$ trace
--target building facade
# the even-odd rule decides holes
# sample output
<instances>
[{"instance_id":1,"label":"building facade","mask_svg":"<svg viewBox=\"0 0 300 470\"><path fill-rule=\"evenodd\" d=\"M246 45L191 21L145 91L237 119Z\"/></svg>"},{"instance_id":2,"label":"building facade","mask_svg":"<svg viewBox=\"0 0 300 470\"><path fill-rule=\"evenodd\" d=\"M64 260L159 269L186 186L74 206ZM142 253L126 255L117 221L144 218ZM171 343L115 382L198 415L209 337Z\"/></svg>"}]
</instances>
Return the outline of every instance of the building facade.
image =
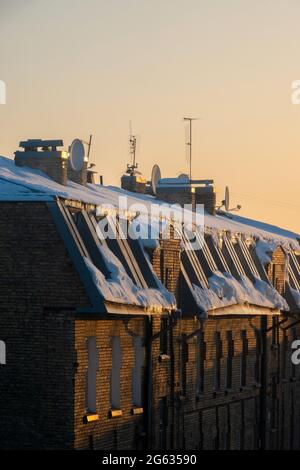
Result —
<instances>
[{"instance_id":1,"label":"building facade","mask_svg":"<svg viewBox=\"0 0 300 470\"><path fill-rule=\"evenodd\" d=\"M175 236L176 229L169 223L169 238L161 237L155 246L143 247L139 241L119 238L103 243L97 236L96 204L46 193L38 194L1 195L0 259L1 273L0 296L0 338L1 342L0 381L0 448L85 449L192 449L300 449L300 367L292 363L292 344L299 336L299 310L295 292L300 292L300 257L297 251L278 246L269 254L268 263L263 264L255 252L256 240L223 231L218 241L207 231L204 244L198 252L188 251L184 238ZM265 290L265 296L235 303L225 302L220 293L218 304L213 304L208 290L214 272L226 274L232 288L241 282L246 286L255 279ZM124 290L113 298L106 282L120 266L112 262L113 257L117 258L141 298L151 291L160 301L160 308L142 301L129 301ZM270 292L277 302L271 303Z\"/></svg>"}]
</instances>

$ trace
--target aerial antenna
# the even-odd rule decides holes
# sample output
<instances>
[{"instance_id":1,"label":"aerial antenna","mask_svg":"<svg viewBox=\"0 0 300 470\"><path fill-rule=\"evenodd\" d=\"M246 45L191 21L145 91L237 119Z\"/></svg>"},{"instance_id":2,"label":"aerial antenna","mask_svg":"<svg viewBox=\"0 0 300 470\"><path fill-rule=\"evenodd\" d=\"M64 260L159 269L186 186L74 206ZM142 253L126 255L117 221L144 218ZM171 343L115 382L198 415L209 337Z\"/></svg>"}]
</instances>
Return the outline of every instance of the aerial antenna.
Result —
<instances>
[{"instance_id":1,"label":"aerial antenna","mask_svg":"<svg viewBox=\"0 0 300 470\"><path fill-rule=\"evenodd\" d=\"M91 147L92 141L92 136L93 138L92 133L89 137L89 141L88 142L82 139L80 139L83 144L87 145L88 149L87 156L87 160L89 160Z\"/></svg>"},{"instance_id":2,"label":"aerial antenna","mask_svg":"<svg viewBox=\"0 0 300 470\"><path fill-rule=\"evenodd\" d=\"M137 136L132 134L132 123L130 119L129 124L129 151L131 158L131 163L127 165L127 172L131 175L133 175L135 171L138 167L138 165L136 162Z\"/></svg>"},{"instance_id":3,"label":"aerial antenna","mask_svg":"<svg viewBox=\"0 0 300 470\"><path fill-rule=\"evenodd\" d=\"M92 141L92 133L89 138L89 142L87 143L88 147L88 150L87 157L89 161L90 152Z\"/></svg>"},{"instance_id":4,"label":"aerial antenna","mask_svg":"<svg viewBox=\"0 0 300 470\"><path fill-rule=\"evenodd\" d=\"M184 121L188 121L189 125L189 141L185 143L187 144L185 145L189 147L189 177L191 181L192 179L192 122L195 120L199 120L199 118L184 117L183 119Z\"/></svg>"}]
</instances>

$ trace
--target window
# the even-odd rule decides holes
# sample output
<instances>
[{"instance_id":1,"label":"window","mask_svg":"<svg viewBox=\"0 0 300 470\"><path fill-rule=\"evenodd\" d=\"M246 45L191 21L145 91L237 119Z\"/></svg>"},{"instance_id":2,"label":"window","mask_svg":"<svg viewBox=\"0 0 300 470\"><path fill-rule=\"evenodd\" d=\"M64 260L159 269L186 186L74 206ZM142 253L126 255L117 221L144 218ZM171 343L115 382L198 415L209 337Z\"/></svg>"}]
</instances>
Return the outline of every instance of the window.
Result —
<instances>
[{"instance_id":1,"label":"window","mask_svg":"<svg viewBox=\"0 0 300 470\"><path fill-rule=\"evenodd\" d=\"M185 334L183 334L181 340L181 392L184 397L186 394L186 365L188 361L188 346L187 339Z\"/></svg>"},{"instance_id":2,"label":"window","mask_svg":"<svg viewBox=\"0 0 300 470\"><path fill-rule=\"evenodd\" d=\"M294 378L296 377L296 367L294 363L292 361L291 366L291 377ZM297 332L295 327L293 327L291 331L292 333L292 341L298 340L297 339Z\"/></svg>"},{"instance_id":3,"label":"window","mask_svg":"<svg viewBox=\"0 0 300 470\"><path fill-rule=\"evenodd\" d=\"M254 375L256 383L260 383L260 367L261 347L261 335L259 331L256 331L256 349L255 354Z\"/></svg>"},{"instance_id":4,"label":"window","mask_svg":"<svg viewBox=\"0 0 300 470\"><path fill-rule=\"evenodd\" d=\"M96 344L96 337L87 337L88 360L87 383L87 401L86 405L89 412L96 412L96 399L97 395L96 390L96 385L97 379L96 381L98 366L98 352Z\"/></svg>"},{"instance_id":5,"label":"window","mask_svg":"<svg viewBox=\"0 0 300 470\"><path fill-rule=\"evenodd\" d=\"M133 404L138 407L142 406L142 378L143 356L143 346L141 337L134 337L134 353L135 357L134 361L133 378Z\"/></svg>"},{"instance_id":6,"label":"window","mask_svg":"<svg viewBox=\"0 0 300 470\"><path fill-rule=\"evenodd\" d=\"M222 348L222 344L221 339L220 332L216 332L215 337L216 354L215 358L214 379L214 390L216 391L220 390L221 380L221 368Z\"/></svg>"},{"instance_id":7,"label":"window","mask_svg":"<svg viewBox=\"0 0 300 470\"><path fill-rule=\"evenodd\" d=\"M288 339L287 335L286 330L283 330L282 347L282 378L285 379L287 378L287 359L288 343Z\"/></svg>"},{"instance_id":8,"label":"window","mask_svg":"<svg viewBox=\"0 0 300 470\"><path fill-rule=\"evenodd\" d=\"M232 371L234 352L234 343L232 335L232 331L227 331L227 350L226 371L226 376L225 380L227 389L231 389L232 387Z\"/></svg>"},{"instance_id":9,"label":"window","mask_svg":"<svg viewBox=\"0 0 300 470\"><path fill-rule=\"evenodd\" d=\"M242 330L241 333L242 344L241 363L241 387L246 386L247 376L246 378L247 370L247 361L248 347L248 343L246 330Z\"/></svg>"},{"instance_id":10,"label":"window","mask_svg":"<svg viewBox=\"0 0 300 470\"><path fill-rule=\"evenodd\" d=\"M4 341L0 340L0 364L2 365L6 365L6 346Z\"/></svg>"},{"instance_id":11,"label":"window","mask_svg":"<svg viewBox=\"0 0 300 470\"><path fill-rule=\"evenodd\" d=\"M167 355L168 353L168 333L167 329L168 325L168 318L163 318L161 319L160 332L160 352L161 356L163 354Z\"/></svg>"},{"instance_id":12,"label":"window","mask_svg":"<svg viewBox=\"0 0 300 470\"><path fill-rule=\"evenodd\" d=\"M198 345L197 366L197 394L199 395L204 393L204 373L205 369L206 351L206 344L204 340L204 334L205 333L201 332L198 337Z\"/></svg>"},{"instance_id":13,"label":"window","mask_svg":"<svg viewBox=\"0 0 300 470\"><path fill-rule=\"evenodd\" d=\"M276 345L276 339L277 323L277 319L274 315L272 318L272 346Z\"/></svg>"},{"instance_id":14,"label":"window","mask_svg":"<svg viewBox=\"0 0 300 470\"><path fill-rule=\"evenodd\" d=\"M112 409L120 409L120 371L122 359L122 354L121 350L120 339L117 335L111 338L112 355L112 359L111 382L111 405Z\"/></svg>"}]
</instances>

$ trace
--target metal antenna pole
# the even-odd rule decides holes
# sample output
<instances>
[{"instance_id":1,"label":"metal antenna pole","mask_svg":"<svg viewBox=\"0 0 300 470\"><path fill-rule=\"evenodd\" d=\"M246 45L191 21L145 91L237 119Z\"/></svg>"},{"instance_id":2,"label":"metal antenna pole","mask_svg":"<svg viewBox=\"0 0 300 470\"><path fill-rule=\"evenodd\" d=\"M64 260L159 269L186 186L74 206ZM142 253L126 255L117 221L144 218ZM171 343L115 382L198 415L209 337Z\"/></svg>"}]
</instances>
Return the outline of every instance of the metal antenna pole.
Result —
<instances>
[{"instance_id":1,"label":"metal antenna pole","mask_svg":"<svg viewBox=\"0 0 300 470\"><path fill-rule=\"evenodd\" d=\"M136 159L136 136L132 134L132 123L133 122L129 121L129 130L130 134L129 139L130 152L131 160L131 164L127 165L128 170L130 170L132 175L133 175L136 168L137 168Z\"/></svg>"},{"instance_id":2,"label":"metal antenna pole","mask_svg":"<svg viewBox=\"0 0 300 470\"><path fill-rule=\"evenodd\" d=\"M89 161L90 152L92 141L92 136L91 134L89 138L88 149L88 153L87 157Z\"/></svg>"},{"instance_id":3,"label":"metal antenna pole","mask_svg":"<svg viewBox=\"0 0 300 470\"><path fill-rule=\"evenodd\" d=\"M189 122L189 142L185 144L188 145L189 145L189 174L190 182L192 179L192 121L200 119L198 118L194 118L184 117L183 120Z\"/></svg>"}]
</instances>

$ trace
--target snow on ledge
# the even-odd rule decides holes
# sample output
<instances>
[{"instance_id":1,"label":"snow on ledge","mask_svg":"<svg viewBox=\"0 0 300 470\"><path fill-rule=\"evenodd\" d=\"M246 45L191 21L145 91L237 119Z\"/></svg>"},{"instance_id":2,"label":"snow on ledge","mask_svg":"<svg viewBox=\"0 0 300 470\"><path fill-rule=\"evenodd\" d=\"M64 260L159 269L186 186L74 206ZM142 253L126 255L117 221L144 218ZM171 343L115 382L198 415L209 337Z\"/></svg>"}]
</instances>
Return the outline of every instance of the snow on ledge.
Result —
<instances>
[{"instance_id":1,"label":"snow on ledge","mask_svg":"<svg viewBox=\"0 0 300 470\"><path fill-rule=\"evenodd\" d=\"M289 309L288 305L284 298L277 292L273 286L259 279L255 279L254 285L249 278L242 276L239 282L230 274L217 271L208 279L209 283L209 288L193 285L194 295L198 305L208 311L214 309L238 304L243 305L247 303L263 307L272 308L288 311Z\"/></svg>"},{"instance_id":2,"label":"snow on ledge","mask_svg":"<svg viewBox=\"0 0 300 470\"><path fill-rule=\"evenodd\" d=\"M92 274L94 282L103 298L108 301L145 307L155 310L172 309L176 308L175 296L165 289L163 285L158 289L150 288L146 289L135 285L116 256L107 248L103 246L100 249L102 255L105 259L107 266L111 273L111 276L108 280L87 258L83 258L87 267Z\"/></svg>"}]
</instances>

